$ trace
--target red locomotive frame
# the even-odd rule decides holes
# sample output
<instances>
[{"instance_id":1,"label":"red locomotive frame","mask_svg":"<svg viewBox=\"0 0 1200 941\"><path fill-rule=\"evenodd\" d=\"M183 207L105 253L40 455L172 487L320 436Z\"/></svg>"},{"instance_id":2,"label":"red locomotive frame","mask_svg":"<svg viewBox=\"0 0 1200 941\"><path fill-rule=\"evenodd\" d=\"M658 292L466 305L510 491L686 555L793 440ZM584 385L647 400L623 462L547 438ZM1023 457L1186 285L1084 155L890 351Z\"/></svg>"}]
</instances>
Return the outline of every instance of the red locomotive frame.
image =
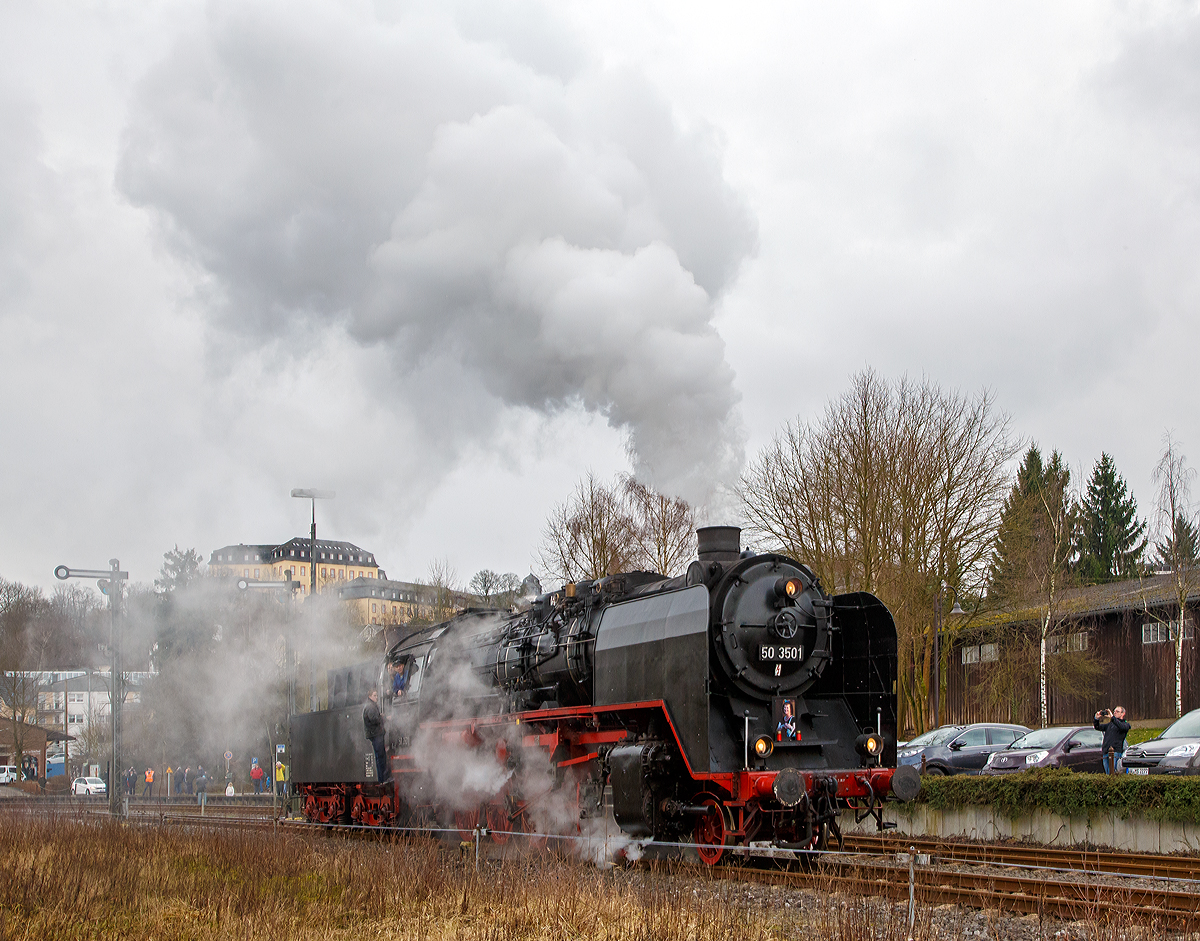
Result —
<instances>
[{"instance_id":1,"label":"red locomotive frame","mask_svg":"<svg viewBox=\"0 0 1200 941\"><path fill-rule=\"evenodd\" d=\"M634 741L633 729L649 729L651 718L665 720L685 769L674 781L690 804L682 809L696 817L691 837L704 863L715 864L731 846L747 847L761 831L775 835L794 810L781 804L774 794L778 771L747 769L731 772L700 772L690 767L677 730L662 699L613 705L546 709L480 716L472 719L427 723L425 728L440 729L447 740L458 740L469 748L493 747L502 762L513 747L539 750L559 774L559 797L579 804L579 790L584 781L599 779L603 749ZM386 784L300 784L297 789L303 799L305 817L311 822L325 824L349 821L369 827L435 822L446 817L439 806L406 804L403 796L416 790L407 786L425 771L410 752L390 756L393 781ZM882 802L889 791L895 768L875 766L856 769L799 771L807 802L824 794L839 807L854 810L859 821L870 814L882 825ZM531 805L505 787L475 808L453 813L454 826L470 839L477 827L484 827L496 843L507 842L514 833L537 833L530 816ZM828 829L804 832L790 849L821 849L828 842ZM537 834L530 842L545 842L545 834Z\"/></svg>"}]
</instances>

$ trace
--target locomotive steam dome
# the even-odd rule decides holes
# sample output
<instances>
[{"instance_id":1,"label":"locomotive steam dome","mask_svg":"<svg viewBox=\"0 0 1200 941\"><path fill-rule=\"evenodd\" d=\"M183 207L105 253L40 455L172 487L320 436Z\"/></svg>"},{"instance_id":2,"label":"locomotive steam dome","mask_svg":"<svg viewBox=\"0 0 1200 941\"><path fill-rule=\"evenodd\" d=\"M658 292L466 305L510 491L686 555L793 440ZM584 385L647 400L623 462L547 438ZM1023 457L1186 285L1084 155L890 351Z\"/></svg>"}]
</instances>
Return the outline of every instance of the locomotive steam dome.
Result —
<instances>
[{"instance_id":1,"label":"locomotive steam dome","mask_svg":"<svg viewBox=\"0 0 1200 941\"><path fill-rule=\"evenodd\" d=\"M701 529L701 561L722 564L725 572L714 590L712 609L712 640L718 670L743 693L755 699L802 694L819 678L830 655L830 602L810 569L780 555L768 554L739 559L737 529L733 527L709 527L722 532L709 536Z\"/></svg>"}]
</instances>

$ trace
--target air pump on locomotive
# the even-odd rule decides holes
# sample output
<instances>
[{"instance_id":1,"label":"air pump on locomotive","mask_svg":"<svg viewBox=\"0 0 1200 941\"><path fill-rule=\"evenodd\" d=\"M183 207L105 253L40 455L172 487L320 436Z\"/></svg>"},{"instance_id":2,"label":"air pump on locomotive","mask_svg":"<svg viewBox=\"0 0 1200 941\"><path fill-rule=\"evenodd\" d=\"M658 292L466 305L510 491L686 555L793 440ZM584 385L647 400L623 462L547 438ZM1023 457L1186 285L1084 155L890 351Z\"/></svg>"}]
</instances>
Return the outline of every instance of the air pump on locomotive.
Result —
<instances>
[{"instance_id":1,"label":"air pump on locomotive","mask_svg":"<svg viewBox=\"0 0 1200 941\"><path fill-rule=\"evenodd\" d=\"M920 784L913 768L895 768L897 643L894 622L886 607L870 593L827 595L810 568L783 555L742 552L736 527L708 527L698 530L699 558L677 579L638 571L570 584L537 597L520 613L469 610L439 625L413 631L392 646L384 662L330 673L329 710L292 716L292 779L310 821L380 825L436 825L452 818L464 832L484 826L498 842L518 832L542 833L546 824L538 805L550 800L571 809L569 833L608 813L629 837L698 844L701 858L714 864L729 847L772 846L817 850L840 836L839 814L847 810L884 828L882 805L889 795L911 800ZM434 784L433 765L448 749L508 769L498 793L447 794ZM381 785L370 746L363 738L362 703L368 685L390 690L388 663L407 678L403 696L384 700L391 780ZM542 786L529 788L529 768L544 774Z\"/></svg>"}]
</instances>

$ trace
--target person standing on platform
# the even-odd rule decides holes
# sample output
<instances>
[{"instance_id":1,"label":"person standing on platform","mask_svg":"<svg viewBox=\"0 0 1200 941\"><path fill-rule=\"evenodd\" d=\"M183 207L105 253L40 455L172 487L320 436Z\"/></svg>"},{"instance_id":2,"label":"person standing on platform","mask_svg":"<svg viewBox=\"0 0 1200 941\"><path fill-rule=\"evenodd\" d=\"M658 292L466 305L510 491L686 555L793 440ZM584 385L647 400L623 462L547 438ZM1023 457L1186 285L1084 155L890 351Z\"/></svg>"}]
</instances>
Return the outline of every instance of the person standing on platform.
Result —
<instances>
[{"instance_id":1,"label":"person standing on platform","mask_svg":"<svg viewBox=\"0 0 1200 941\"><path fill-rule=\"evenodd\" d=\"M1132 725L1126 719L1126 710L1121 705L1111 710L1106 709L1096 712L1094 719L1094 728L1103 732L1102 751L1102 763L1105 774L1116 774L1116 763L1123 756L1126 736Z\"/></svg>"}]
</instances>

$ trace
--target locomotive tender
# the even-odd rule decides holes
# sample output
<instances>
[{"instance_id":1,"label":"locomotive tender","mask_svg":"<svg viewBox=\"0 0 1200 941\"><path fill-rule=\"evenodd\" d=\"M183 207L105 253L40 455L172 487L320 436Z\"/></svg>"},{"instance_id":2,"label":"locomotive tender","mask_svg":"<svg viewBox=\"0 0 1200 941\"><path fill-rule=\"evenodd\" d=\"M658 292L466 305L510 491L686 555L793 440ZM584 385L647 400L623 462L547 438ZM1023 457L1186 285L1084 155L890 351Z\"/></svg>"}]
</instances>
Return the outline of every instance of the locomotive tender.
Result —
<instances>
[{"instance_id":1,"label":"locomotive tender","mask_svg":"<svg viewBox=\"0 0 1200 941\"><path fill-rule=\"evenodd\" d=\"M883 800L914 798L920 782L914 768L895 768L897 633L888 609L870 593L826 595L810 568L782 555L742 552L736 526L698 529L698 557L680 578L633 572L573 583L539 597L521 614L473 610L407 635L389 650L385 663L331 674L330 710L292 716L292 780L311 822L437 826L452 817L464 834L482 825L500 842L515 833L579 832L609 811L623 832L632 838L698 844L702 860L715 864L730 847L768 846L819 850L841 836L837 817L846 809L883 827ZM361 722L366 686L378 683L386 719L391 780L383 784ZM405 677L405 691L389 700L393 670Z\"/></svg>"}]
</instances>

